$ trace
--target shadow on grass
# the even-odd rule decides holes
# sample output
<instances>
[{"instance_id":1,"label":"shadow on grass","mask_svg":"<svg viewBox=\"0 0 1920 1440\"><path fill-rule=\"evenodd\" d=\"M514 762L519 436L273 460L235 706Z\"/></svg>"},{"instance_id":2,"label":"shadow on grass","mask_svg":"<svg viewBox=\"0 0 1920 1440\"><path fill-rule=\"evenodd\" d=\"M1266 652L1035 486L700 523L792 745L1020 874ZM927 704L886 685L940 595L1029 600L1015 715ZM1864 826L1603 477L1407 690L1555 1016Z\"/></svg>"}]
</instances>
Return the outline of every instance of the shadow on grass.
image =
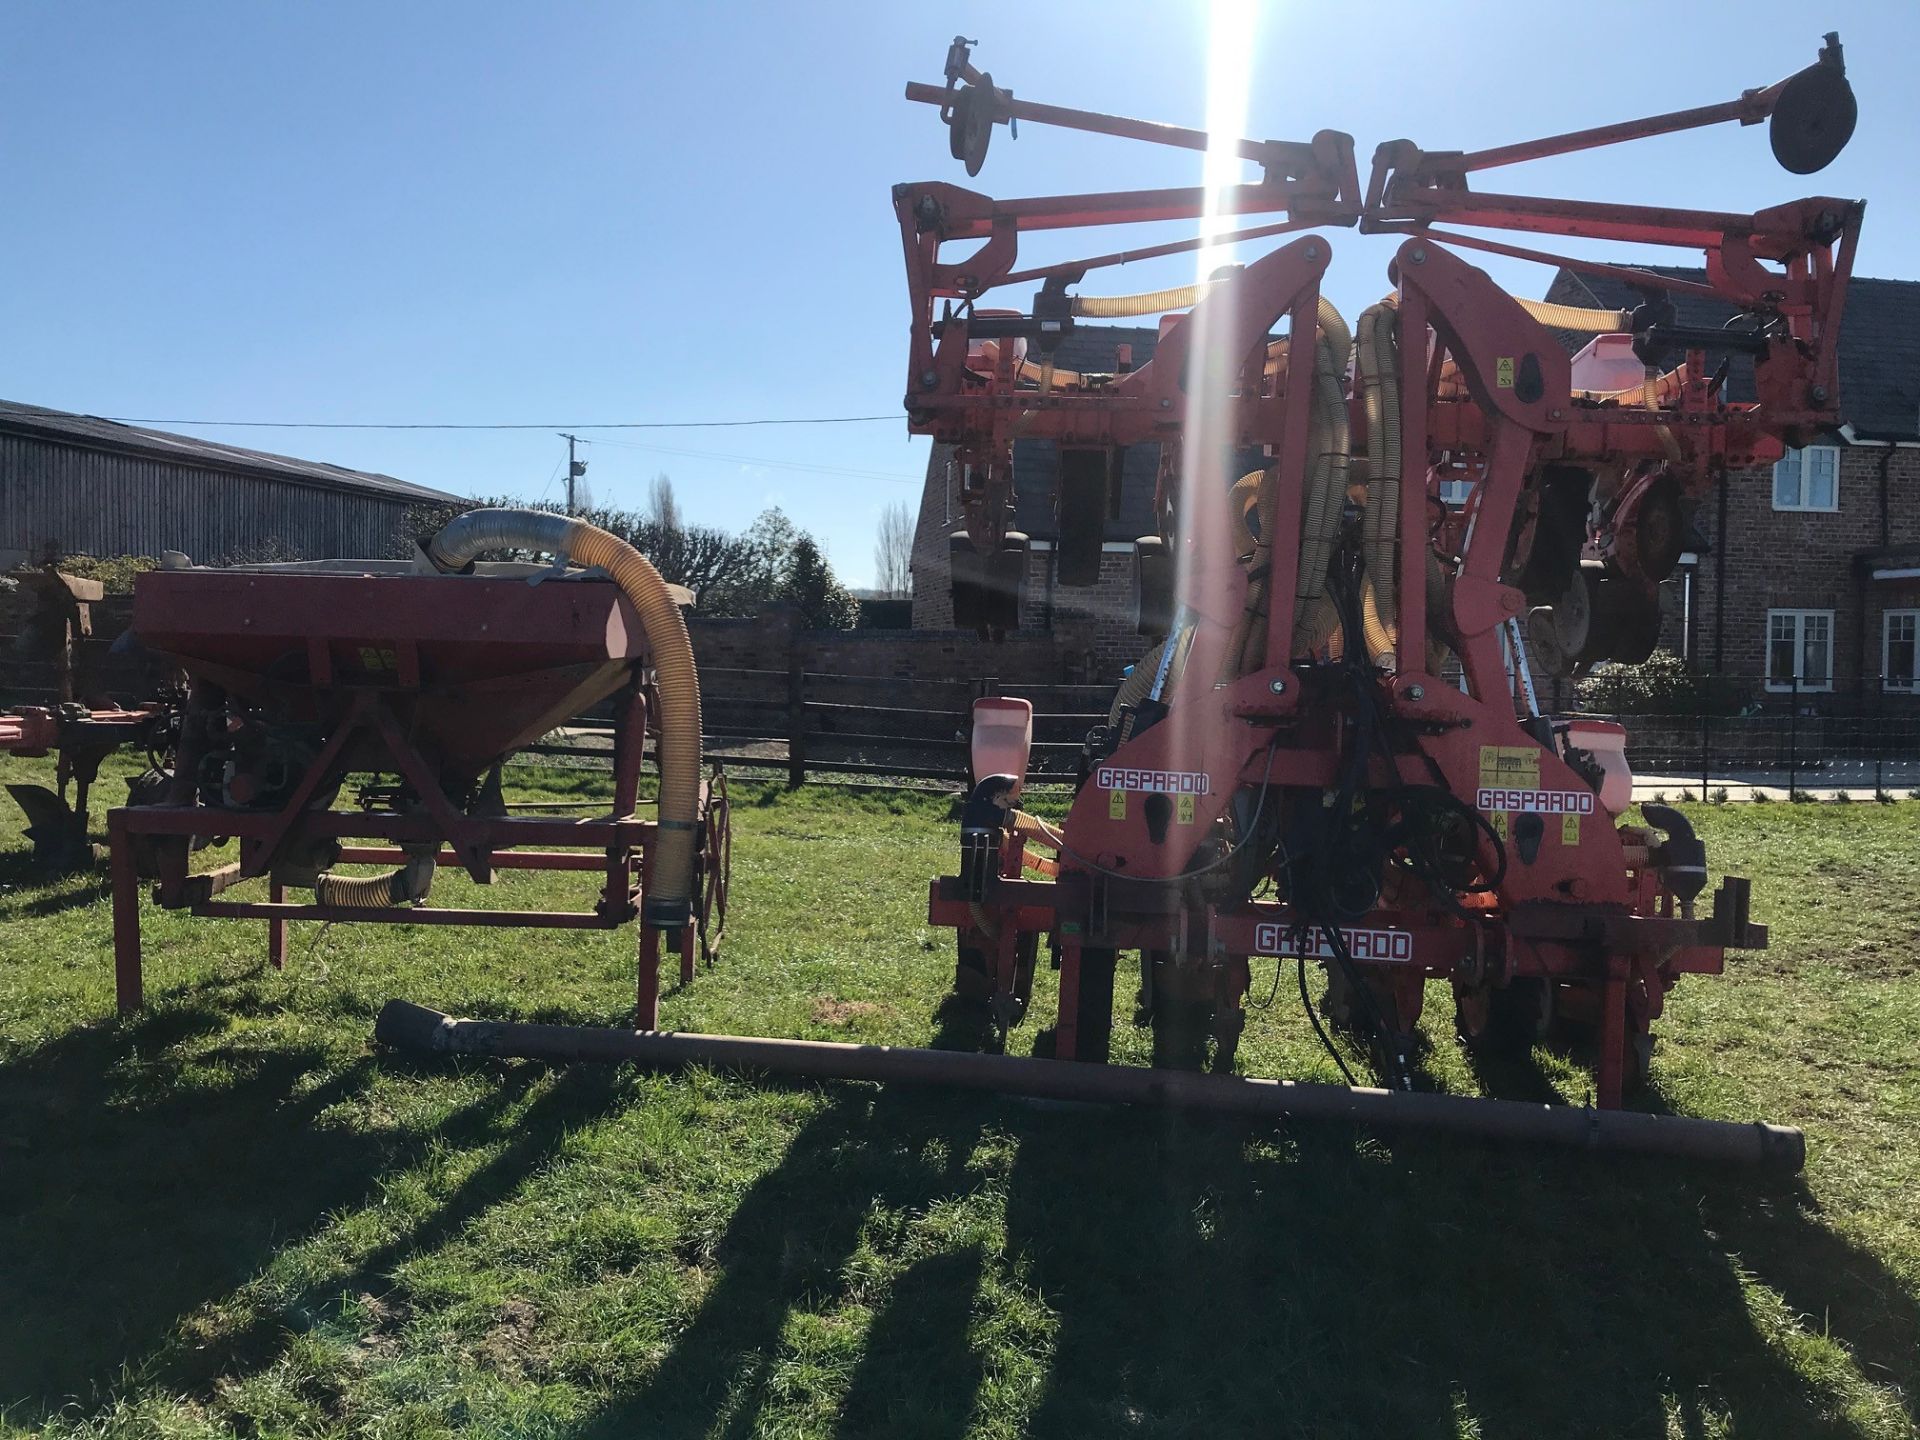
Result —
<instances>
[{"instance_id":1,"label":"shadow on grass","mask_svg":"<svg viewBox=\"0 0 1920 1440\"><path fill-rule=\"evenodd\" d=\"M1853 1349L1870 1378L1911 1387L1920 1350L1911 1299L1878 1260L1823 1228L1800 1188L1669 1164L1366 1136L1330 1125L1264 1129L1171 1113L1051 1112L969 1099L848 1093L801 1129L782 1162L746 1192L718 1249L722 1273L693 1322L645 1383L614 1399L579 1432L585 1437L755 1434L791 1310L831 1308L872 1207L919 1209L977 1187L965 1160L986 1128L1011 1131L1017 1150L1006 1184L1005 1255L987 1254L972 1236L906 1267L875 1317L838 1420L838 1436L961 1435L994 1358L974 1318L984 1266L1044 1300L1057 1325L1044 1386L1024 1424L1032 1436L1240 1434L1455 1436L1472 1422L1483 1437L1711 1435L1845 1436L1858 1433L1755 1323L1735 1267L1745 1268Z\"/></svg>"},{"instance_id":2,"label":"shadow on grass","mask_svg":"<svg viewBox=\"0 0 1920 1440\"><path fill-rule=\"evenodd\" d=\"M473 1172L423 1220L365 1255L348 1271L274 1309L253 1314L248 1323L174 1359L166 1369L169 1381L198 1391L218 1378L265 1369L285 1350L288 1330L309 1327L360 1295L382 1296L392 1288L392 1273L402 1263L439 1250L493 1205L508 1200L526 1179L548 1161L569 1130L608 1108L619 1084L619 1072L609 1066L569 1069L513 1119L499 1152ZM370 1198L374 1180L413 1162L431 1141L460 1149L488 1142L505 1114L549 1071L537 1065L518 1065L502 1071L498 1090L467 1107L364 1174L361 1199ZM390 1071L410 1065L388 1059L381 1068Z\"/></svg>"},{"instance_id":3,"label":"shadow on grass","mask_svg":"<svg viewBox=\"0 0 1920 1440\"><path fill-rule=\"evenodd\" d=\"M1046 1343L1043 1384L1024 1416L1031 1435L1456 1435L1470 1417L1481 1436L1719 1434L1838 1436L1857 1432L1764 1335L1740 1289L1737 1265L1851 1349L1870 1379L1920 1388L1920 1311L1898 1277L1825 1226L1804 1188L1674 1165L1364 1135L1332 1126L1257 1127L1161 1112L1048 1111L982 1098L840 1086L733 1207L713 1255L718 1274L665 1358L584 1424L586 1437L753 1434L779 1393L783 1340L791 1315L851 1303L849 1262L876 1207L920 1217L942 1204L969 1215L891 1278L868 1327L834 1426L839 1437L963 1435L1007 1344ZM192 1392L272 1366L294 1331L361 1292L384 1293L396 1267L451 1241L547 1162L570 1129L619 1102L620 1071L499 1067L484 1095L431 1127L372 1135L324 1120L327 1109L366 1090L371 1066L296 1047L244 1051L220 1041L231 1024L271 1010L241 981L210 982L128 1024L75 1031L0 1069L0 1407L22 1422L74 1398L90 1409L130 1365L138 1380ZM335 1212L372 1204L382 1184L435 1143L495 1151L429 1214L308 1293L182 1346L178 1321L255 1278L276 1252ZM987 1276L1045 1305L1052 1340L1008 1340L981 1298ZM987 1136L995 1163L972 1163Z\"/></svg>"},{"instance_id":4,"label":"shadow on grass","mask_svg":"<svg viewBox=\"0 0 1920 1440\"><path fill-rule=\"evenodd\" d=\"M499 1083L437 1125L415 1131L374 1133L321 1119L332 1106L365 1092L373 1061L345 1064L313 1047L241 1048L218 1043L235 1022L273 1011L241 981L226 979L191 987L129 1022L73 1031L0 1068L0 1253L6 1257L0 1307L0 1415L22 1423L72 1403L89 1410L130 1381L188 1390L271 1363L285 1348L287 1333L315 1320L346 1296L389 1288L382 1278L405 1256L443 1243L544 1161L570 1125L598 1106L613 1078L607 1071L569 1074L509 1121L506 1144L419 1225L363 1259L352 1273L282 1308L246 1316L238 1328L182 1339L179 1322L255 1278L274 1254L339 1211L371 1204L385 1178L418 1160L431 1144L484 1144L542 1070L527 1065L502 1072Z\"/></svg>"},{"instance_id":5,"label":"shadow on grass","mask_svg":"<svg viewBox=\"0 0 1920 1440\"><path fill-rule=\"evenodd\" d=\"M107 894L108 876L104 863L87 864L64 871L35 863L29 849L0 850L0 922L54 915L95 903Z\"/></svg>"},{"instance_id":6,"label":"shadow on grass","mask_svg":"<svg viewBox=\"0 0 1920 1440\"><path fill-rule=\"evenodd\" d=\"M872 1091L847 1087L797 1132L781 1163L754 1183L735 1208L714 1256L722 1270L694 1319L644 1385L611 1401L581 1432L596 1439L751 1435L768 1396L789 1311L839 1294L863 1225L876 1203L913 1211L964 1194L985 1181L968 1164L982 1127L983 1103ZM966 1341L983 1254L974 1244L919 1260L893 1281L888 1302L874 1319L839 1420L842 1436L960 1436L967 1428L983 1366Z\"/></svg>"},{"instance_id":7,"label":"shadow on grass","mask_svg":"<svg viewBox=\"0 0 1920 1440\"><path fill-rule=\"evenodd\" d=\"M124 1366L150 1354L181 1315L244 1279L288 1232L361 1191L371 1156L364 1140L311 1128L315 1116L354 1089L362 1077L350 1069L303 1090L302 1081L325 1063L316 1052L297 1050L225 1054L203 1045L251 1007L229 983L212 983L188 992L129 1023L73 1030L0 1069L0 1142L6 1152L8 1182L0 1199L0 1248L8 1257L5 1304L0 1304L0 1405L36 1408L95 1400ZM181 1085L178 1047L195 1045L201 1062L226 1070L218 1085Z\"/></svg>"},{"instance_id":8,"label":"shadow on grass","mask_svg":"<svg viewBox=\"0 0 1920 1440\"><path fill-rule=\"evenodd\" d=\"M1204 1416L1203 1430L1269 1433L1276 1422L1310 1435L1453 1435L1470 1415L1484 1436L1668 1434L1670 1411L1685 1433L1703 1434L1728 1416L1732 1433L1813 1436L1857 1433L1756 1328L1729 1254L1852 1347L1873 1379L1911 1384L1913 1325L1886 1317L1906 1293L1877 1260L1824 1230L1795 1199L1801 1189L1667 1164L1517 1152L1423 1139L1367 1139L1329 1127L1297 1127L1281 1144L1249 1144L1245 1128L1166 1116L1154 1136L1143 1118L1116 1117L1024 1136L1009 1192L1009 1246L1059 1312L1060 1331L1045 1395L1031 1423L1032 1434L1183 1433L1187 1417ZM1727 1209L1754 1220L1739 1246L1712 1219Z\"/></svg>"}]
</instances>

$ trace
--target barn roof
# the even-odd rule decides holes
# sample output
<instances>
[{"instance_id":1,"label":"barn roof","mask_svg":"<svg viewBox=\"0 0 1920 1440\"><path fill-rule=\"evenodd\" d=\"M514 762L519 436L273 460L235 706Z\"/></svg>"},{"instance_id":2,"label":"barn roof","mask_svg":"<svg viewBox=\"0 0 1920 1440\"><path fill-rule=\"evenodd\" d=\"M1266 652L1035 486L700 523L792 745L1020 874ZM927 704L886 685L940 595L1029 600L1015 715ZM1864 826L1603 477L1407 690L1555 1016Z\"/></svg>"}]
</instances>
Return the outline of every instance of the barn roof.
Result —
<instances>
[{"instance_id":1,"label":"barn roof","mask_svg":"<svg viewBox=\"0 0 1920 1440\"><path fill-rule=\"evenodd\" d=\"M106 419L0 399L0 432L89 449L172 462L202 469L277 480L404 501L457 502L461 497L377 473L352 470L326 463L240 448L208 440L141 428Z\"/></svg>"}]
</instances>

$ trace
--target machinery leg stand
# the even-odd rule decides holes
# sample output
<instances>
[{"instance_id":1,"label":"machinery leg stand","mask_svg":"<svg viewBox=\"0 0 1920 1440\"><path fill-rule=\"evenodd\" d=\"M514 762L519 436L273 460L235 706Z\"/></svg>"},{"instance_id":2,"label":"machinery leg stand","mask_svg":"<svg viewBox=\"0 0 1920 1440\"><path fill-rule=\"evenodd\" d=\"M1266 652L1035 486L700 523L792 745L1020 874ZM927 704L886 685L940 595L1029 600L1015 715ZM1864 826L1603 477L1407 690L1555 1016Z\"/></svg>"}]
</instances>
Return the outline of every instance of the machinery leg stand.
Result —
<instances>
[{"instance_id":1,"label":"machinery leg stand","mask_svg":"<svg viewBox=\"0 0 1920 1440\"><path fill-rule=\"evenodd\" d=\"M1077 1059L1079 1037L1078 1030L1079 995L1082 945L1078 937L1063 938L1058 988L1058 1011L1055 1034L1055 1058L1065 1060Z\"/></svg>"},{"instance_id":2,"label":"machinery leg stand","mask_svg":"<svg viewBox=\"0 0 1920 1440\"><path fill-rule=\"evenodd\" d=\"M635 1028L641 1030L654 1030L658 1028L659 977L661 953L660 934L658 930L643 923L640 927L638 954L638 983Z\"/></svg>"},{"instance_id":3,"label":"machinery leg stand","mask_svg":"<svg viewBox=\"0 0 1920 1440\"><path fill-rule=\"evenodd\" d=\"M690 923L682 927L680 934L679 960L679 974L680 982L683 986L691 984L695 977L696 927Z\"/></svg>"},{"instance_id":4,"label":"machinery leg stand","mask_svg":"<svg viewBox=\"0 0 1920 1440\"><path fill-rule=\"evenodd\" d=\"M130 839L117 812L111 812L108 818L117 1007L122 1015L139 1010L143 1003L143 988L140 931L140 890Z\"/></svg>"},{"instance_id":5,"label":"machinery leg stand","mask_svg":"<svg viewBox=\"0 0 1920 1440\"><path fill-rule=\"evenodd\" d=\"M283 971L285 967L286 953L286 921L276 918L268 921L268 960L274 970ZM284 902L284 886L277 881L270 882L270 901L276 904Z\"/></svg>"},{"instance_id":6,"label":"machinery leg stand","mask_svg":"<svg viewBox=\"0 0 1920 1440\"><path fill-rule=\"evenodd\" d=\"M1599 1051L1596 1068L1596 1099L1598 1107L1605 1110L1619 1109L1624 1091L1625 1046L1627 1042L1627 994L1628 960L1622 956L1608 956L1599 1035Z\"/></svg>"}]
</instances>

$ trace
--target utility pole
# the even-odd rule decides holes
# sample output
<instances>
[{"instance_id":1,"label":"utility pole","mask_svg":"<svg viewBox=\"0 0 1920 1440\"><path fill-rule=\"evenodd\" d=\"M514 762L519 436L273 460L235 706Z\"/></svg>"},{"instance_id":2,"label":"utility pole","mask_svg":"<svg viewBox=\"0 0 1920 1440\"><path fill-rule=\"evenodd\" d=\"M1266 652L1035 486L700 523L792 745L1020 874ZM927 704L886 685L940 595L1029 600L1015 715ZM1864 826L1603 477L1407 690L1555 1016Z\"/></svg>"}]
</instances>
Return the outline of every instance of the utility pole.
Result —
<instances>
[{"instance_id":1,"label":"utility pole","mask_svg":"<svg viewBox=\"0 0 1920 1440\"><path fill-rule=\"evenodd\" d=\"M575 481L584 475L587 467L586 463L575 459L576 436L562 432L560 436L568 441L568 450L566 497L566 511L570 516L576 513L576 498Z\"/></svg>"}]
</instances>

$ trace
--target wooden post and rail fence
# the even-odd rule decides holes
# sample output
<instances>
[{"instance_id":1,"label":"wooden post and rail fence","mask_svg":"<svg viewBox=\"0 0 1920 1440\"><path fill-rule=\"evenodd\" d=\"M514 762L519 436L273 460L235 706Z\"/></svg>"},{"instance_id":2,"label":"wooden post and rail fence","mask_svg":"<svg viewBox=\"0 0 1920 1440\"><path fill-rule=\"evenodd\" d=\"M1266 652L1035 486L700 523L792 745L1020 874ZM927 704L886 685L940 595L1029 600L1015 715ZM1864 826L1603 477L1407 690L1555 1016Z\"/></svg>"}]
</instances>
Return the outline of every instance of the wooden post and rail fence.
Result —
<instances>
[{"instance_id":1,"label":"wooden post and rail fence","mask_svg":"<svg viewBox=\"0 0 1920 1440\"><path fill-rule=\"evenodd\" d=\"M790 788L818 779L866 778L965 785L972 701L1001 694L1027 699L1035 706L1031 779L1073 784L1087 732L1105 721L1114 690L1111 685L1019 683L993 675L958 678L914 678L826 673L796 661L783 669L702 667L706 753L734 770L782 775ZM1756 681L1754 705L1626 716L1629 758L1638 779L1703 798L1724 785L1738 798L1762 789L1782 794L1839 790L1897 796L1920 793L1920 693L1890 688L1875 675L1855 686L1815 693ZM604 758L611 745L611 720L587 715L529 753L560 758Z\"/></svg>"}]
</instances>

